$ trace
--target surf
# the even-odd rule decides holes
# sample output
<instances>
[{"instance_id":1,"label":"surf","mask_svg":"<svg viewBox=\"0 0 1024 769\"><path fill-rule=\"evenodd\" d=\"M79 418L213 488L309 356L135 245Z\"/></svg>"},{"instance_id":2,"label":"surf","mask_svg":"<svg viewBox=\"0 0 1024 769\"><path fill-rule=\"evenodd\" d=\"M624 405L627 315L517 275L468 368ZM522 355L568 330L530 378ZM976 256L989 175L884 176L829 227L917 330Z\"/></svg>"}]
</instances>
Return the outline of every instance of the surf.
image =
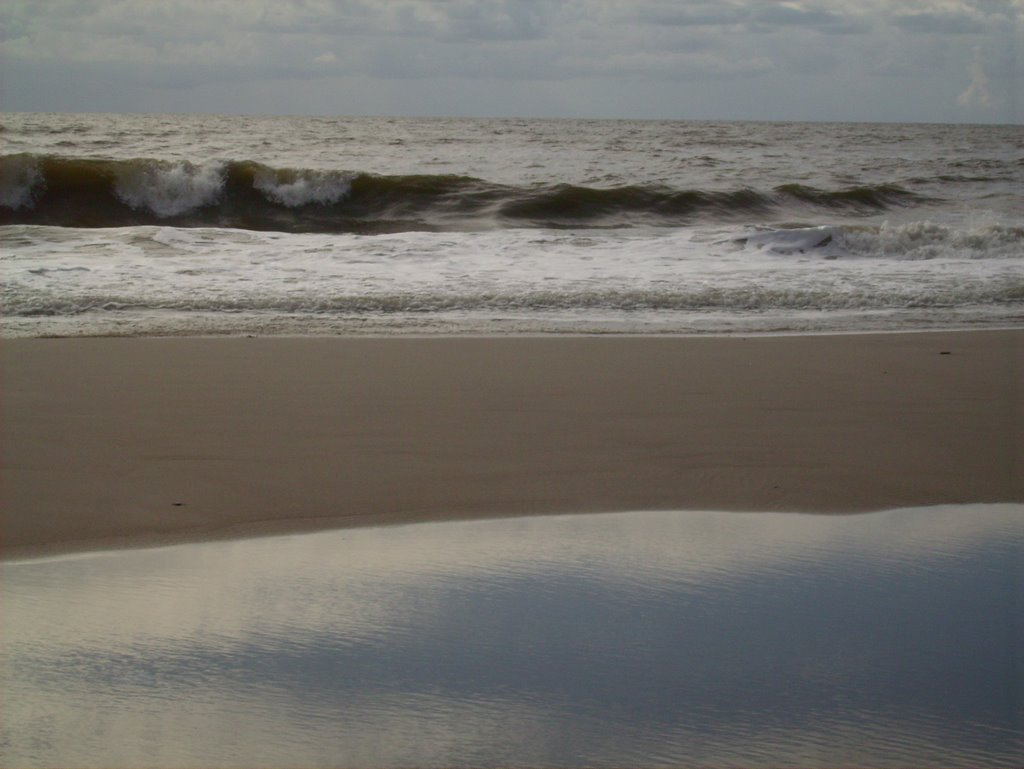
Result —
<instances>
[{"instance_id":1,"label":"surf","mask_svg":"<svg viewBox=\"0 0 1024 769\"><path fill-rule=\"evenodd\" d=\"M661 184L626 184L604 187L567 183L504 185L463 174L375 174L362 171L277 167L250 160L197 162L148 158L97 159L23 153L0 158L0 224L32 224L71 227L122 227L166 224L181 227L216 227L298 233L373 233L522 227L535 228L682 226L696 223L761 220L791 213L841 212L852 215L873 214L921 202L921 197L893 184L826 190L795 184L778 185L765 191L741 186L731 190L679 188Z\"/></svg>"}]
</instances>

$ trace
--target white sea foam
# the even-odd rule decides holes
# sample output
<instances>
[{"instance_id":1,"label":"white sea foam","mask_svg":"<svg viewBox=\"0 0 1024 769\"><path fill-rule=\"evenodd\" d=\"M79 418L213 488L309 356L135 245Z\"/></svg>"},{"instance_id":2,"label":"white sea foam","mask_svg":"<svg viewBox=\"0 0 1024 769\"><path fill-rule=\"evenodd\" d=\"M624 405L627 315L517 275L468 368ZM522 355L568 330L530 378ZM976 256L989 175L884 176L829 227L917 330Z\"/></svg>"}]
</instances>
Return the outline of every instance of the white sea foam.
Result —
<instances>
[{"instance_id":1,"label":"white sea foam","mask_svg":"<svg viewBox=\"0 0 1024 769\"><path fill-rule=\"evenodd\" d=\"M1024 253L1024 226L1017 227L993 224L980 224L964 227L937 223L929 220L895 223L886 222L879 226L845 226L835 237L836 246L846 255L884 257L905 260L927 260L947 258L966 259L1020 259Z\"/></svg>"},{"instance_id":2,"label":"white sea foam","mask_svg":"<svg viewBox=\"0 0 1024 769\"><path fill-rule=\"evenodd\" d=\"M118 165L115 193L126 204L133 208L146 208L161 217L176 216L212 203L220 196L224 185L224 165L219 163L208 163L197 165L187 162L141 162Z\"/></svg>"},{"instance_id":3,"label":"white sea foam","mask_svg":"<svg viewBox=\"0 0 1024 769\"><path fill-rule=\"evenodd\" d=\"M657 122L238 118L223 116L72 116L27 114L4 117L7 155L0 164L0 215L4 252L0 263L3 333L128 333L330 329L629 331L851 330L1024 323L1024 165L1019 164L1019 129L1003 126L898 126ZM111 172L118 200L97 200L84 193L66 207L60 183L107 194ZM216 225L193 229L153 226L153 214L181 224ZM289 233L217 228L228 220L238 227L289 229ZM97 225L97 210L115 227L76 228L81 220ZM285 211L313 205L334 206L333 211ZM485 216L492 207L507 215Z\"/></svg>"},{"instance_id":4,"label":"white sea foam","mask_svg":"<svg viewBox=\"0 0 1024 769\"><path fill-rule=\"evenodd\" d=\"M16 155L3 158L3 163L0 163L0 206L16 210L31 207L36 197L40 193L43 180L36 158L29 155Z\"/></svg>"},{"instance_id":5,"label":"white sea foam","mask_svg":"<svg viewBox=\"0 0 1024 769\"><path fill-rule=\"evenodd\" d=\"M880 225L858 225L802 227L759 231L737 239L738 244L769 254L786 256L809 254L832 259L843 257L869 257L911 261L945 259L1020 259L1024 252L1024 228L995 224L979 224L966 226L954 226L925 220L906 222L884 222Z\"/></svg>"},{"instance_id":6,"label":"white sea foam","mask_svg":"<svg viewBox=\"0 0 1024 769\"><path fill-rule=\"evenodd\" d=\"M284 178L270 169L262 169L255 174L253 184L266 197L273 202L293 208L311 204L329 205L336 203L348 196L351 188L350 179L346 176L321 172L310 171Z\"/></svg>"},{"instance_id":7,"label":"white sea foam","mask_svg":"<svg viewBox=\"0 0 1024 769\"><path fill-rule=\"evenodd\" d=\"M1014 260L946 257L940 260L825 258L812 252L783 254L748 245L740 247L721 233L673 230L548 232L525 230L446 233L400 233L376 236L263 233L225 229L156 227L99 230L38 227L10 227L18 252L4 262L2 296L9 334L13 318L33 318L40 329L56 318L77 317L83 329L110 322L96 313L202 313L207 329L244 328L290 318L331 327L344 320L410 326L456 323L463 331L535 328L606 330L706 328L713 316L720 329L844 329L872 317L913 317L919 325L978 322L1003 324L1020 315L1024 297L1024 275ZM157 330L167 317L136 317L135 333Z\"/></svg>"}]
</instances>

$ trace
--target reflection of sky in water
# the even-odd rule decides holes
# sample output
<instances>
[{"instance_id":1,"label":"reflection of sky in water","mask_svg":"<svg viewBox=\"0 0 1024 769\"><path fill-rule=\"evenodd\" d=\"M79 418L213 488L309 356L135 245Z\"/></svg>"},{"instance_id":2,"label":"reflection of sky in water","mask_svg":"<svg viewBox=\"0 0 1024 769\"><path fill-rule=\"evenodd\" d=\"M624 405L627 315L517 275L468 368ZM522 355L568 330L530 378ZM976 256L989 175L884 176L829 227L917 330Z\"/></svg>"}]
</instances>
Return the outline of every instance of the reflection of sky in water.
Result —
<instances>
[{"instance_id":1,"label":"reflection of sky in water","mask_svg":"<svg viewBox=\"0 0 1024 769\"><path fill-rule=\"evenodd\" d=\"M1024 761L1024 506L1004 505L921 509L848 517L765 514L643 513L427 524L90 555L3 565L3 714L0 723L0 764L126 765L724 764L1004 764Z\"/></svg>"}]
</instances>

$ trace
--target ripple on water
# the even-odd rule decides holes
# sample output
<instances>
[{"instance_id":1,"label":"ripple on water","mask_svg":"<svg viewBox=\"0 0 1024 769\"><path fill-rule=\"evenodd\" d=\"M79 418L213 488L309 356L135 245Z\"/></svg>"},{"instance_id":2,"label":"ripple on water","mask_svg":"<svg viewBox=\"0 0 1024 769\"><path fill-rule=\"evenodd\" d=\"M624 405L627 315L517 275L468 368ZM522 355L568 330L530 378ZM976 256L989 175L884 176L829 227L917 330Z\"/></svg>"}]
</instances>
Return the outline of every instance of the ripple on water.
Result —
<instances>
[{"instance_id":1,"label":"ripple on water","mask_svg":"<svg viewBox=\"0 0 1024 769\"><path fill-rule=\"evenodd\" d=\"M2 574L5 713L0 729L0 763L24 765L340 764L431 765L540 764L558 766L699 764L730 765L1006 765L1024 757L1020 600L1024 590L1024 505L989 505L913 509L858 516L652 512L411 525L5 563Z\"/></svg>"}]
</instances>

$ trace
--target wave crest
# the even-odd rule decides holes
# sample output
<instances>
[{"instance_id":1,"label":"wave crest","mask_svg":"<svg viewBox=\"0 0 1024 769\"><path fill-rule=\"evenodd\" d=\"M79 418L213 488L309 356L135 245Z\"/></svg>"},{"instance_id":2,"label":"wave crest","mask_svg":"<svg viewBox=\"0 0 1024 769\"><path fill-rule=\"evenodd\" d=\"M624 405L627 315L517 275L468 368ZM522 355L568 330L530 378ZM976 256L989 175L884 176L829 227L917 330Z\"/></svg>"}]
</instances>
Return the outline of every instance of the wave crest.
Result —
<instances>
[{"instance_id":1,"label":"wave crest","mask_svg":"<svg viewBox=\"0 0 1024 769\"><path fill-rule=\"evenodd\" d=\"M909 260L946 258L969 259L1019 258L1024 251L1024 227L1014 227L989 224L981 224L959 228L924 220L899 224L885 223L879 227L843 228L840 243L845 252L854 256L896 257Z\"/></svg>"},{"instance_id":2,"label":"wave crest","mask_svg":"<svg viewBox=\"0 0 1024 769\"><path fill-rule=\"evenodd\" d=\"M112 169L115 178L114 191L118 198L132 209L145 209L162 218L178 216L215 203L221 196L224 186L224 168L222 164L195 165L186 161L173 162L153 161L113 164Z\"/></svg>"},{"instance_id":3,"label":"wave crest","mask_svg":"<svg viewBox=\"0 0 1024 769\"><path fill-rule=\"evenodd\" d=\"M236 165L236 176L249 176L253 187L262 193L267 200L293 209L309 205L326 206L336 204L350 195L352 175L347 173L299 169L276 169L260 164L250 163Z\"/></svg>"},{"instance_id":4,"label":"wave crest","mask_svg":"<svg viewBox=\"0 0 1024 769\"><path fill-rule=\"evenodd\" d=\"M956 259L1018 259L1024 251L1024 228L990 224L981 224L965 228L959 228L926 220L901 223L886 222L879 226L816 226L763 230L735 239L737 245L779 256L814 254L828 259L849 258L876 258L906 260Z\"/></svg>"},{"instance_id":5,"label":"wave crest","mask_svg":"<svg viewBox=\"0 0 1024 769\"><path fill-rule=\"evenodd\" d=\"M501 227L586 227L677 226L712 221L750 220L787 213L843 210L847 213L873 213L921 201L920 197L894 184L823 191L793 183L766 191L744 188L733 190L679 189L661 185L628 185L605 189L568 184L525 186L500 185L461 175L377 175L345 171L275 168L252 161L222 161L196 164L186 161L82 159L54 156L14 155L0 158L0 224L44 224L60 226L110 227L168 223L185 227L206 226L294 232L359 233Z\"/></svg>"},{"instance_id":6,"label":"wave crest","mask_svg":"<svg viewBox=\"0 0 1024 769\"><path fill-rule=\"evenodd\" d=\"M687 312L722 311L760 312L771 311L858 311L953 307L974 304L1018 304L1024 300L1024 280L999 284L913 288L907 287L871 292L837 292L828 287L765 287L754 285L673 290L647 288L591 290L523 290L504 293L489 290L477 292L409 292L323 296L267 294L180 297L176 299L100 291L19 293L5 290L5 315L13 317L72 315L98 311L271 312L291 314L376 315L406 314L421 315L449 312L530 312L597 311L620 312L666 311Z\"/></svg>"},{"instance_id":7,"label":"wave crest","mask_svg":"<svg viewBox=\"0 0 1024 769\"><path fill-rule=\"evenodd\" d=\"M15 211L25 208L33 208L38 195L42 192L44 181L38 162L34 156L21 154L4 158L0 166L0 207L7 208Z\"/></svg>"}]
</instances>

